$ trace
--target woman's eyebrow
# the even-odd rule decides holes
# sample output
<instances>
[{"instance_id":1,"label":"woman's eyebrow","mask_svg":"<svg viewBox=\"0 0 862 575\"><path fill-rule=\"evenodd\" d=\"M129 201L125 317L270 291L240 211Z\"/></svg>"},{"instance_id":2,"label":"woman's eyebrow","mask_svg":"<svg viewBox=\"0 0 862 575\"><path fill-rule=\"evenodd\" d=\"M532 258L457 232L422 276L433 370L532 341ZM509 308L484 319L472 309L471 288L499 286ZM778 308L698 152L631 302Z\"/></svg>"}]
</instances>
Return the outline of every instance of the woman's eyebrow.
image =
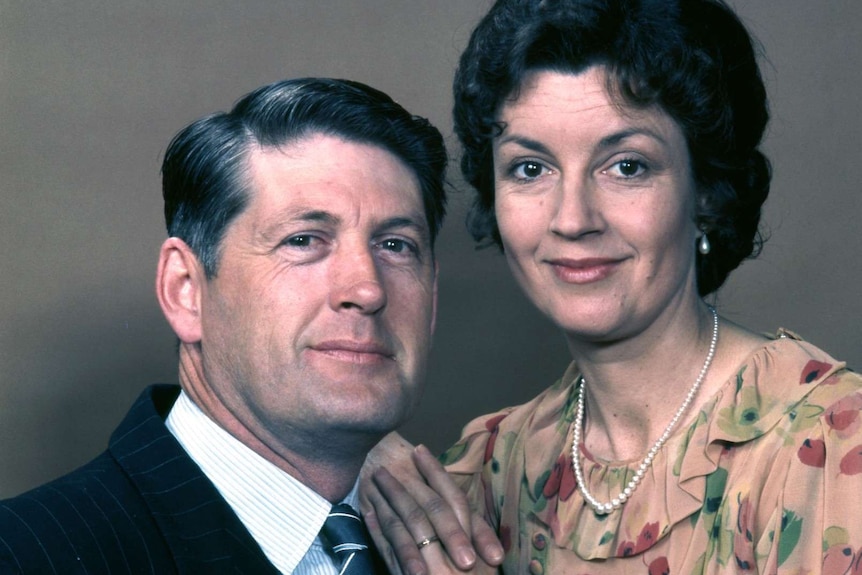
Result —
<instances>
[{"instance_id":1,"label":"woman's eyebrow","mask_svg":"<svg viewBox=\"0 0 862 575\"><path fill-rule=\"evenodd\" d=\"M500 136L496 141L497 147L508 144L514 144L532 151L543 154L551 154L550 149L540 142L536 140L515 134Z\"/></svg>"},{"instance_id":2,"label":"woman's eyebrow","mask_svg":"<svg viewBox=\"0 0 862 575\"><path fill-rule=\"evenodd\" d=\"M629 138L640 135L648 137L657 141L663 145L667 145L667 140L657 132L647 127L634 127L616 132L602 138L599 142L598 149L612 147Z\"/></svg>"}]
</instances>

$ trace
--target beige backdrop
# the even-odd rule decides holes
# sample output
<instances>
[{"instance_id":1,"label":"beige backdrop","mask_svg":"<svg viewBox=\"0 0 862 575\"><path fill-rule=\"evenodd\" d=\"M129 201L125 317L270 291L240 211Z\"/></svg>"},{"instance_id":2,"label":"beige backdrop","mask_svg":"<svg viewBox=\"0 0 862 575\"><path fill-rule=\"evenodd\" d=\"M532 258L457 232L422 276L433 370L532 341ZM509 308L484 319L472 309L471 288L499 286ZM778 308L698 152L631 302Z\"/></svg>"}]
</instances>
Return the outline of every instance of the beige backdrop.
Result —
<instances>
[{"instance_id":1,"label":"beige backdrop","mask_svg":"<svg viewBox=\"0 0 862 575\"><path fill-rule=\"evenodd\" d=\"M375 85L440 126L452 144L450 78L471 27L490 4L484 0L302 0L226 2L158 0L0 0L0 323L0 497L12 495L81 464L104 448L108 435L139 391L151 381L176 381L174 340L158 309L152 288L157 249L164 236L158 170L163 149L176 130L199 116L229 107L239 96L263 83L300 75L348 77ZM775 181L764 219L772 236L760 260L744 264L720 295L721 312L759 331L787 326L859 368L862 364L859 215L862 211L862 117L859 92L862 88L862 3L855 0L737 0L736 6L766 49L765 73L772 96L773 119L766 147L774 161ZM453 441L469 416L527 399L561 373L568 360L560 335L532 310L513 285L501 257L489 251L475 253L463 228L465 192L452 194L450 216L440 243L441 276L438 332L425 402L405 433L438 449Z\"/></svg>"}]
</instances>

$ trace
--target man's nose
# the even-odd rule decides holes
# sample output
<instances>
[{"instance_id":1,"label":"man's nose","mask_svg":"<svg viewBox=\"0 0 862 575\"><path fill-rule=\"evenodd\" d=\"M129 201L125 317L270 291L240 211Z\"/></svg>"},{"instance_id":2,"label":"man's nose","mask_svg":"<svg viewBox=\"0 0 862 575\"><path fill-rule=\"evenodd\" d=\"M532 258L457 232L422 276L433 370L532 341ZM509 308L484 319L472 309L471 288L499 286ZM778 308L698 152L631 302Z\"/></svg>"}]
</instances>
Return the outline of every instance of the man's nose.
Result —
<instances>
[{"instance_id":1,"label":"man's nose","mask_svg":"<svg viewBox=\"0 0 862 575\"><path fill-rule=\"evenodd\" d=\"M373 314L385 307L387 300L385 291L380 273L372 251L372 246L362 249L354 249L333 261L332 284L330 299L330 305L336 311L348 309L354 309L365 314Z\"/></svg>"}]
</instances>

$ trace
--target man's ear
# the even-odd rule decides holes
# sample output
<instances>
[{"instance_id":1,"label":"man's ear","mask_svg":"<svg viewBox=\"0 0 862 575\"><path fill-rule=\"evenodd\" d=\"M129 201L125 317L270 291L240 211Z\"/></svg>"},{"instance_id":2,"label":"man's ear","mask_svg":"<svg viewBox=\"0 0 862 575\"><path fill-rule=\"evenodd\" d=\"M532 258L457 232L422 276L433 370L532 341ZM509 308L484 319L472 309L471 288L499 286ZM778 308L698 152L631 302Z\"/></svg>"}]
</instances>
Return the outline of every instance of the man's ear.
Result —
<instances>
[{"instance_id":1,"label":"man's ear","mask_svg":"<svg viewBox=\"0 0 862 575\"><path fill-rule=\"evenodd\" d=\"M180 238L170 237L161 245L156 277L156 295L165 317L180 340L185 343L196 343L200 341L202 333L201 318L201 302L206 279L202 264L188 245Z\"/></svg>"}]
</instances>

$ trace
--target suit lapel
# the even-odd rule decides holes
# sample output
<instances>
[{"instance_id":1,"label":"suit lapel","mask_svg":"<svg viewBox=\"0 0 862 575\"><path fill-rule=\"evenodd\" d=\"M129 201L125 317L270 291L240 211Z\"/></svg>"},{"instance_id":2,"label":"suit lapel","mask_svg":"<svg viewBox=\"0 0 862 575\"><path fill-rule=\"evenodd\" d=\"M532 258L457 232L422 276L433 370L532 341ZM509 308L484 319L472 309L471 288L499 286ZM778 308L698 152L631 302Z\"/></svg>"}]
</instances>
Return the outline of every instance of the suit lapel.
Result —
<instances>
[{"instance_id":1,"label":"suit lapel","mask_svg":"<svg viewBox=\"0 0 862 575\"><path fill-rule=\"evenodd\" d=\"M146 389L111 438L109 451L129 477L147 503L157 524L174 556L180 573L233 573L278 574L277 570L266 558L259 546L199 467L192 461L166 428L163 421L180 392L178 386L158 385Z\"/></svg>"}]
</instances>

